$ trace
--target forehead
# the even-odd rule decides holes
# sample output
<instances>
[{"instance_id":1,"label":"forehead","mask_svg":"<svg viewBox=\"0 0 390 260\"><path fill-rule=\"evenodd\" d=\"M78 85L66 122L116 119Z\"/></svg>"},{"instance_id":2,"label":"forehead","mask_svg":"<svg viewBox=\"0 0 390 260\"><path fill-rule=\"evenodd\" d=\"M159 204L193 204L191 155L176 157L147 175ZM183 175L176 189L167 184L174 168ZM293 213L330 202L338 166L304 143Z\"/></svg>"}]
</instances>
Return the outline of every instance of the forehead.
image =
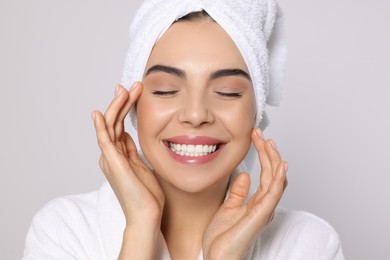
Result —
<instances>
[{"instance_id":1,"label":"forehead","mask_svg":"<svg viewBox=\"0 0 390 260\"><path fill-rule=\"evenodd\" d=\"M189 63L213 68L228 67L236 67L248 72L245 62L239 50L229 35L225 32L221 26L214 22L210 21L192 21L190 22L182 22L174 23L162 36L157 42L154 47L149 58L147 66L148 67L158 64L175 65L179 64L183 66Z\"/></svg>"}]
</instances>

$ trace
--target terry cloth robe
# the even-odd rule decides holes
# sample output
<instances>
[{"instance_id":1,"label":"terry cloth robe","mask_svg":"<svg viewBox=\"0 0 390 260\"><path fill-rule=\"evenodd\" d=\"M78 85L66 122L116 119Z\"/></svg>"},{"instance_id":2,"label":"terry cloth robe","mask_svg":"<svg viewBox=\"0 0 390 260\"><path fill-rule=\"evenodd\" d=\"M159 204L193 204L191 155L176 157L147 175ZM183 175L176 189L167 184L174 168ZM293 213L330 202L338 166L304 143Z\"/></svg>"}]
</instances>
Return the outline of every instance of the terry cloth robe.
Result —
<instances>
[{"instance_id":1,"label":"terry cloth robe","mask_svg":"<svg viewBox=\"0 0 390 260\"><path fill-rule=\"evenodd\" d=\"M84 260L117 259L120 251L125 223L124 215L117 199L110 185L106 181L98 191L77 195L71 195L55 199L43 207L34 217L27 235L23 260L70 259ZM340 260L344 259L341 248L339 237L335 231L328 223L314 215L301 211L293 211L277 208L273 220L260 234L248 251L245 259L280 260ZM171 259L164 239L161 234L156 259ZM203 259L202 251L197 259Z\"/></svg>"}]
</instances>

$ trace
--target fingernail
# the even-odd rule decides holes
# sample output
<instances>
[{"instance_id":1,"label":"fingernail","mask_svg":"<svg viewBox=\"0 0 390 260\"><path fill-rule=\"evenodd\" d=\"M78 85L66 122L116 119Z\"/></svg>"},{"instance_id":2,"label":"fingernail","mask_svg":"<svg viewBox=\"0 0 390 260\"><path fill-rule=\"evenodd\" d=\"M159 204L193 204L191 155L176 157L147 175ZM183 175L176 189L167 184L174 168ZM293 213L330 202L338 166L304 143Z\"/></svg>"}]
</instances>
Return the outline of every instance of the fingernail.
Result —
<instances>
[{"instance_id":1,"label":"fingernail","mask_svg":"<svg viewBox=\"0 0 390 260\"><path fill-rule=\"evenodd\" d=\"M269 142L274 149L277 150L277 147L274 141L270 139Z\"/></svg>"},{"instance_id":2,"label":"fingernail","mask_svg":"<svg viewBox=\"0 0 390 260\"><path fill-rule=\"evenodd\" d=\"M258 128L256 128L256 130L255 130L257 135L262 139L264 138L262 131Z\"/></svg>"},{"instance_id":3,"label":"fingernail","mask_svg":"<svg viewBox=\"0 0 390 260\"><path fill-rule=\"evenodd\" d=\"M288 170L288 164L285 160L284 165L284 171L287 172Z\"/></svg>"},{"instance_id":4,"label":"fingernail","mask_svg":"<svg viewBox=\"0 0 390 260\"><path fill-rule=\"evenodd\" d=\"M96 117L95 116L95 112L94 110L91 114L92 119L94 122Z\"/></svg>"},{"instance_id":5,"label":"fingernail","mask_svg":"<svg viewBox=\"0 0 390 260\"><path fill-rule=\"evenodd\" d=\"M123 89L121 85L118 85L115 90L115 97L116 97L121 93Z\"/></svg>"}]
</instances>

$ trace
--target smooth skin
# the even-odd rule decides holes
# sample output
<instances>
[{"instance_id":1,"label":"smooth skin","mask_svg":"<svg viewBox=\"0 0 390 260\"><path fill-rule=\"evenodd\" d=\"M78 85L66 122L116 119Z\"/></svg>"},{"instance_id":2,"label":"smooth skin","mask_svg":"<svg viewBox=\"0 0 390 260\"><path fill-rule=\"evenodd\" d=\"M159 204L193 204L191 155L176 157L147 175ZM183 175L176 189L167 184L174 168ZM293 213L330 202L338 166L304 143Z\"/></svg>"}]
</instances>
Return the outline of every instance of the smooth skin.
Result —
<instances>
[{"instance_id":1,"label":"smooth skin","mask_svg":"<svg viewBox=\"0 0 390 260\"><path fill-rule=\"evenodd\" d=\"M159 237L164 236L173 259L196 259L201 249L205 259L242 259L247 249L261 231L272 219L274 211L287 185L286 175L287 163L283 161L273 142L264 139L261 130L249 128L248 134L243 130L245 134L253 143L257 151L261 165L260 184L256 193L249 199L248 203L244 203L249 193L250 179L247 173L240 173L232 185L228 199L224 202L224 197L231 172L219 173L209 181L197 180L196 190L189 190L178 182L170 181L170 177L176 175L163 168L159 171L152 172L142 161L130 136L124 130L124 120L131 108L138 102L139 108L142 112L142 101L148 93L148 87L137 81L129 91L118 85L115 92L115 97L104 114L98 111L92 113L99 146L102 152L99 162L101 168L113 189L123 210L126 221L121 252L118 259L154 259ZM174 34L176 30L181 36L180 28L192 25L192 30L185 28L187 32L211 33L198 38L212 37L218 34L222 37L224 32L217 24L209 22L209 24L194 22L176 26L170 31ZM189 118L184 119L186 129L193 129L202 125L207 131L224 119L214 112L213 119L201 124L189 126ZM174 62L190 75L200 60L186 57L186 64L193 62L192 66L186 67L178 59ZM235 157L244 156L248 147L233 142L231 138L232 148L242 148L242 152ZM217 45L214 54L228 40L224 40ZM176 124L173 119L183 117L171 117L166 124ZM150 140L152 136L140 137L140 142ZM220 187L214 195L209 197L215 187ZM153 154L149 154L148 162L153 161ZM198 223L195 231L190 223ZM208 30L198 30L203 26L208 26ZM177 98L181 97L188 92L182 91ZM234 137L241 134L232 130ZM212 170L218 173L219 169L213 166ZM205 70L202 78L211 71ZM152 149L153 146L146 146L142 149ZM211 113L218 110L210 107ZM161 128L161 132L165 132L166 128ZM210 63L216 59L205 61ZM237 50L232 50L228 53L233 53ZM188 86L195 86L189 82ZM205 59L210 56L205 54ZM165 61L161 55L161 61Z\"/></svg>"},{"instance_id":2,"label":"smooth skin","mask_svg":"<svg viewBox=\"0 0 390 260\"><path fill-rule=\"evenodd\" d=\"M107 110L104 116L98 111L92 112L99 146L102 152L99 162L100 166L118 198L126 219L126 225L120 259L153 259L160 231L161 219L164 206L165 197L153 173L143 162L138 154L134 143L128 133L124 132L124 119L142 91L142 83L137 83L129 92L120 86L117 97L113 101ZM247 204L243 204L249 192L250 179L248 173L243 173L238 176L233 184L229 198L223 203L211 221L204 234L203 243L204 259L241 259L258 233L271 220L275 208L280 199L287 184L286 177L287 163L283 161L271 140L264 140L259 129L253 129L252 140L258 153L261 164L260 185L257 191L251 198Z\"/></svg>"}]
</instances>

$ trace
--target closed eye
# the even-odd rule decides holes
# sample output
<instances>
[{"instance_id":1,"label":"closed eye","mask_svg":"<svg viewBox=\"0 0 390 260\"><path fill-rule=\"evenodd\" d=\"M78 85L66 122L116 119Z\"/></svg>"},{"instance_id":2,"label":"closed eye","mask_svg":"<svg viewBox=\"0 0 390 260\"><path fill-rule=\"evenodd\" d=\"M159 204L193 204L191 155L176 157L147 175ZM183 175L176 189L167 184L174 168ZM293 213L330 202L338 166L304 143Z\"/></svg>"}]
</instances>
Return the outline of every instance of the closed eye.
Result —
<instances>
[{"instance_id":1,"label":"closed eye","mask_svg":"<svg viewBox=\"0 0 390 260\"><path fill-rule=\"evenodd\" d=\"M214 93L216 93L221 96L226 97L241 97L242 95L241 93L237 92L221 92L217 91Z\"/></svg>"},{"instance_id":2,"label":"closed eye","mask_svg":"<svg viewBox=\"0 0 390 260\"><path fill-rule=\"evenodd\" d=\"M179 92L177 91L164 91L156 90L152 92L153 95L162 96L166 96L173 95Z\"/></svg>"}]
</instances>

